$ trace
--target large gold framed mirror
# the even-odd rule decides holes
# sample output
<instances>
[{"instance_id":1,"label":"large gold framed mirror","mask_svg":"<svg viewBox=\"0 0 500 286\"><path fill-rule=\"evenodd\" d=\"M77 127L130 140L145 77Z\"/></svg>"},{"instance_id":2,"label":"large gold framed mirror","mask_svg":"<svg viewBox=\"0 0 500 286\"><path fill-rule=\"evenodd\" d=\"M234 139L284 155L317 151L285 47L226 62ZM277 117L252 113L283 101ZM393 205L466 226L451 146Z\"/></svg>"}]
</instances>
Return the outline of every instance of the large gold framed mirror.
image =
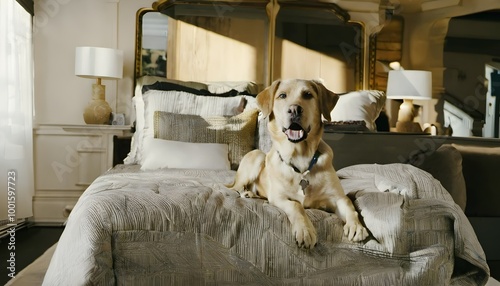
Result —
<instances>
[{"instance_id":1,"label":"large gold framed mirror","mask_svg":"<svg viewBox=\"0 0 500 286\"><path fill-rule=\"evenodd\" d=\"M322 79L337 92L345 92L362 88L363 84L364 48L365 44L363 24L349 21L349 14L336 4L317 1L308 2L265 0L239 1L175 1L167 0L154 2L153 8L140 9L137 13L136 78L146 75L153 75L188 81L253 81L263 88L278 78L299 78ZM146 38L151 36L151 25L165 26L165 50L146 45Z\"/></svg>"}]
</instances>

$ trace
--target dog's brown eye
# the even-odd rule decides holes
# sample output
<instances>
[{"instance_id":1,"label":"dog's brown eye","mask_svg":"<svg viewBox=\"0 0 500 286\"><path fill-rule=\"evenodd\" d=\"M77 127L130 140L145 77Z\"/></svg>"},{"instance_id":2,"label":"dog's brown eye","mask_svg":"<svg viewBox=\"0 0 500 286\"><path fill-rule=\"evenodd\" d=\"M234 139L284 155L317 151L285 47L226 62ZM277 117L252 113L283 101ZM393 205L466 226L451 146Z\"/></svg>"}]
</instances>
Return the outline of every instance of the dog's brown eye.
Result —
<instances>
[{"instance_id":1,"label":"dog's brown eye","mask_svg":"<svg viewBox=\"0 0 500 286\"><path fill-rule=\"evenodd\" d=\"M303 98L306 99L311 99L313 96L311 92L307 91L303 92Z\"/></svg>"},{"instance_id":2,"label":"dog's brown eye","mask_svg":"<svg viewBox=\"0 0 500 286\"><path fill-rule=\"evenodd\" d=\"M279 94L278 98L283 99L284 99L288 96L284 93L280 93L282 94Z\"/></svg>"}]
</instances>

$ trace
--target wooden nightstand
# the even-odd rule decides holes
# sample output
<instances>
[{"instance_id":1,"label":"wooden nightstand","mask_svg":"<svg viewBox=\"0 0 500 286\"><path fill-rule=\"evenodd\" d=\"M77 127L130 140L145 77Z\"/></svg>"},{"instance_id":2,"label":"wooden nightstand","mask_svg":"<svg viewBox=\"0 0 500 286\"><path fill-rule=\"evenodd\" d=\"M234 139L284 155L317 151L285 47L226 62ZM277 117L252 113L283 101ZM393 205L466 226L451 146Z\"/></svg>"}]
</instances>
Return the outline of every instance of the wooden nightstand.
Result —
<instances>
[{"instance_id":1,"label":"wooden nightstand","mask_svg":"<svg viewBox=\"0 0 500 286\"><path fill-rule=\"evenodd\" d=\"M63 125L45 124L34 127L35 190L33 201L34 222L38 224L63 224L70 208L71 209L85 189L100 175L113 166L113 136L124 136L130 132L130 126L99 125Z\"/></svg>"}]
</instances>

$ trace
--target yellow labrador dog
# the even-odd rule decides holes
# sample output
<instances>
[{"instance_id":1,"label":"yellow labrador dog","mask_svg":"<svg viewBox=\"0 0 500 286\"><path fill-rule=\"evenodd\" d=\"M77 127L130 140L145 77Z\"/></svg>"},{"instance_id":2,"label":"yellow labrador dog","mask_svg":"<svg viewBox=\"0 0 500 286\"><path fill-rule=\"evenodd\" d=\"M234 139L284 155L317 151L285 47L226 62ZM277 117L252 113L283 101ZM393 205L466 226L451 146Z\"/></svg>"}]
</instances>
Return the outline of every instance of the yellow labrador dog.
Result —
<instances>
[{"instance_id":1,"label":"yellow labrador dog","mask_svg":"<svg viewBox=\"0 0 500 286\"><path fill-rule=\"evenodd\" d=\"M244 197L263 197L285 212L291 224L298 247L313 248L317 241L316 231L304 208L314 208L336 213L345 221L344 232L349 240L360 241L365 239L368 233L361 223L351 201L344 192L332 163L333 151L322 139L323 130L322 115L330 121L330 114L338 99L338 95L325 88L323 84L315 81L293 79L276 81L257 96L257 102L264 116L270 117L268 127L272 140L272 147L267 154L259 150L252 151L245 155L240 164L233 184L229 187L237 191Z\"/></svg>"}]
</instances>

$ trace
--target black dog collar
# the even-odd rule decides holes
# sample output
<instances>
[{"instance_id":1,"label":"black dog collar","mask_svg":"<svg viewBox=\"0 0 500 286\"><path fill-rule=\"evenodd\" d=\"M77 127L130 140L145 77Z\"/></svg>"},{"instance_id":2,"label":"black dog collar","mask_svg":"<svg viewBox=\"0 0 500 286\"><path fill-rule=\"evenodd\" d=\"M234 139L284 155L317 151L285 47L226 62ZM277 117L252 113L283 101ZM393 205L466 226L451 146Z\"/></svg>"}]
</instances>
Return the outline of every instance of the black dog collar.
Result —
<instances>
[{"instance_id":1,"label":"black dog collar","mask_svg":"<svg viewBox=\"0 0 500 286\"><path fill-rule=\"evenodd\" d=\"M278 150L277 152L280 159L280 160L288 165L293 168L293 169L296 173L303 174L312 169L317 162L319 157L322 154L317 150L314 155L310 162L308 169L303 172L301 171L295 166L293 164L287 163L284 160Z\"/></svg>"}]
</instances>

